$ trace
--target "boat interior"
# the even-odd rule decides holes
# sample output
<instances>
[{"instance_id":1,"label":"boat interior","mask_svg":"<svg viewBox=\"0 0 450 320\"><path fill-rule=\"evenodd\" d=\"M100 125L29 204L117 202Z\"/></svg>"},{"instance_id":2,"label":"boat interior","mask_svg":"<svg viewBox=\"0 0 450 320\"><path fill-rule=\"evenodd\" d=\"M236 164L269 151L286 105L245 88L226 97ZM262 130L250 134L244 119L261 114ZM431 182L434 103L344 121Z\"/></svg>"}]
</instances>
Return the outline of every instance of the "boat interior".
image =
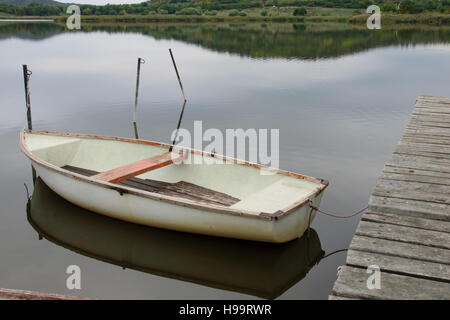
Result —
<instances>
[{"instance_id":1,"label":"boat interior","mask_svg":"<svg viewBox=\"0 0 450 320\"><path fill-rule=\"evenodd\" d=\"M24 147L37 158L66 170L97 179L114 183L141 190L222 206L254 212L275 212L285 208L316 193L321 186L321 181L313 178L304 179L282 174L266 174L255 167L244 165L234 165L221 159L191 153L184 162L176 163L167 160L167 147L159 144L145 144L99 137L94 137L68 134L63 136L50 133L24 132Z\"/></svg>"},{"instance_id":2,"label":"boat interior","mask_svg":"<svg viewBox=\"0 0 450 320\"><path fill-rule=\"evenodd\" d=\"M240 200L229 195L196 185L185 181L181 181L174 183L167 182L149 179L143 179L135 177L118 182L118 184L137 189L151 192L161 194L183 198L199 202L207 203L222 206L230 206L240 201ZM83 175L88 176L94 176L99 174L99 172L82 168L66 165L61 168L63 169Z\"/></svg>"}]
</instances>

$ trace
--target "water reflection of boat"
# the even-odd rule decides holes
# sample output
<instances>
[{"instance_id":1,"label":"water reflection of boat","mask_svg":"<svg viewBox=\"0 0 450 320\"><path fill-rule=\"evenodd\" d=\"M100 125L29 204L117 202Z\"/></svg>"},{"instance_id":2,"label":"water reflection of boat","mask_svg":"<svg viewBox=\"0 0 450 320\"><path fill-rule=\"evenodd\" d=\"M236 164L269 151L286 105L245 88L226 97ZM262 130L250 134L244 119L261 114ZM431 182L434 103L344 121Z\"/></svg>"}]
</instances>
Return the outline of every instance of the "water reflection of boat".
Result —
<instances>
[{"instance_id":1,"label":"water reflection of boat","mask_svg":"<svg viewBox=\"0 0 450 320\"><path fill-rule=\"evenodd\" d=\"M197 235L147 227L117 220L91 213L68 202L54 193L39 177L36 181L33 195L27 206L27 216L30 223L39 234L52 242L83 255L124 267L148 273L200 284L211 287L244 293L265 298L275 298L302 279L308 272L324 255L317 233L312 229L309 238L306 236L284 244L276 244L237 240Z\"/></svg>"}]
</instances>

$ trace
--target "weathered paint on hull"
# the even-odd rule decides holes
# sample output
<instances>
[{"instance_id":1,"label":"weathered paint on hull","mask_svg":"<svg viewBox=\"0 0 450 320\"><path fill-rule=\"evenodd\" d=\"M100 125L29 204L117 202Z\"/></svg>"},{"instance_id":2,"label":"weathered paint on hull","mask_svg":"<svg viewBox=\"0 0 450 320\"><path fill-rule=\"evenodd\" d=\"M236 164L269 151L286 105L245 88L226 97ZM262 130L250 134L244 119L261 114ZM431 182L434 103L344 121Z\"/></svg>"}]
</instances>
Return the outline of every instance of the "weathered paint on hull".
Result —
<instances>
[{"instance_id":1,"label":"weathered paint on hull","mask_svg":"<svg viewBox=\"0 0 450 320\"><path fill-rule=\"evenodd\" d=\"M293 212L280 219L264 219L243 215L235 215L206 210L143 197L129 193L121 194L116 190L70 177L45 167L36 162L32 161L38 175L52 190L65 199L85 209L114 218L135 223L172 230L216 236L258 241L282 243L301 237L308 227L309 221L309 207L307 203L299 207ZM319 206L322 195L322 192L311 199L315 206ZM314 219L315 213L312 214L311 221Z\"/></svg>"}]
</instances>

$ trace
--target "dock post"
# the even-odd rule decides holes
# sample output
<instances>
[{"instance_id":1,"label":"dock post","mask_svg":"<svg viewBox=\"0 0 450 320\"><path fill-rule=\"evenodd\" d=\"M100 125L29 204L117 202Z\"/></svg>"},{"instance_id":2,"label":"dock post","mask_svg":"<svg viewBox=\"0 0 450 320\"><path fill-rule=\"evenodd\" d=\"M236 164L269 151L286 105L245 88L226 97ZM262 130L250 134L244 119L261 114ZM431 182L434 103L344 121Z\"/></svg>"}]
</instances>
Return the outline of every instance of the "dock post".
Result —
<instances>
[{"instance_id":1,"label":"dock post","mask_svg":"<svg viewBox=\"0 0 450 320\"><path fill-rule=\"evenodd\" d=\"M28 130L32 130L32 126L31 107L30 96L29 83L29 79L32 73L28 68L27 65L23 65L23 74L24 80L25 94L25 98L27 113L27 122Z\"/></svg>"},{"instance_id":2,"label":"dock post","mask_svg":"<svg viewBox=\"0 0 450 320\"><path fill-rule=\"evenodd\" d=\"M140 78L140 70L141 64L145 64L145 60L141 58L138 58L137 67L136 89L135 96L135 102L133 118L133 123L134 127L135 137L137 139L139 138L138 135L136 120L137 107L138 103L139 82Z\"/></svg>"}]
</instances>

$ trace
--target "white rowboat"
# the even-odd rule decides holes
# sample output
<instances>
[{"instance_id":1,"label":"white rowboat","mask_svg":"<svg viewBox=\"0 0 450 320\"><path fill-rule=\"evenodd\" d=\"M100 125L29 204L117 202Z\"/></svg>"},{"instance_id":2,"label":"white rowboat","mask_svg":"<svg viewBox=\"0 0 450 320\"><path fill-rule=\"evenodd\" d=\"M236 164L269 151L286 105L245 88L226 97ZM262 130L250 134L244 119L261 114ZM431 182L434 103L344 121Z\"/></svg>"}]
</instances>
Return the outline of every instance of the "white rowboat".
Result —
<instances>
[{"instance_id":1,"label":"white rowboat","mask_svg":"<svg viewBox=\"0 0 450 320\"><path fill-rule=\"evenodd\" d=\"M53 191L74 204L91 211L111 217L139 224L186 232L241 239L269 242L285 242L301 237L314 217L315 212L310 216L310 200L314 206L319 206L323 191L328 185L327 181L196 150L180 147L168 154L170 145L150 141L85 134L25 130L20 132L20 144L23 151L31 160L37 174ZM261 174L261 170L270 171L275 174ZM191 162L180 162L187 157Z\"/></svg>"}]
</instances>

